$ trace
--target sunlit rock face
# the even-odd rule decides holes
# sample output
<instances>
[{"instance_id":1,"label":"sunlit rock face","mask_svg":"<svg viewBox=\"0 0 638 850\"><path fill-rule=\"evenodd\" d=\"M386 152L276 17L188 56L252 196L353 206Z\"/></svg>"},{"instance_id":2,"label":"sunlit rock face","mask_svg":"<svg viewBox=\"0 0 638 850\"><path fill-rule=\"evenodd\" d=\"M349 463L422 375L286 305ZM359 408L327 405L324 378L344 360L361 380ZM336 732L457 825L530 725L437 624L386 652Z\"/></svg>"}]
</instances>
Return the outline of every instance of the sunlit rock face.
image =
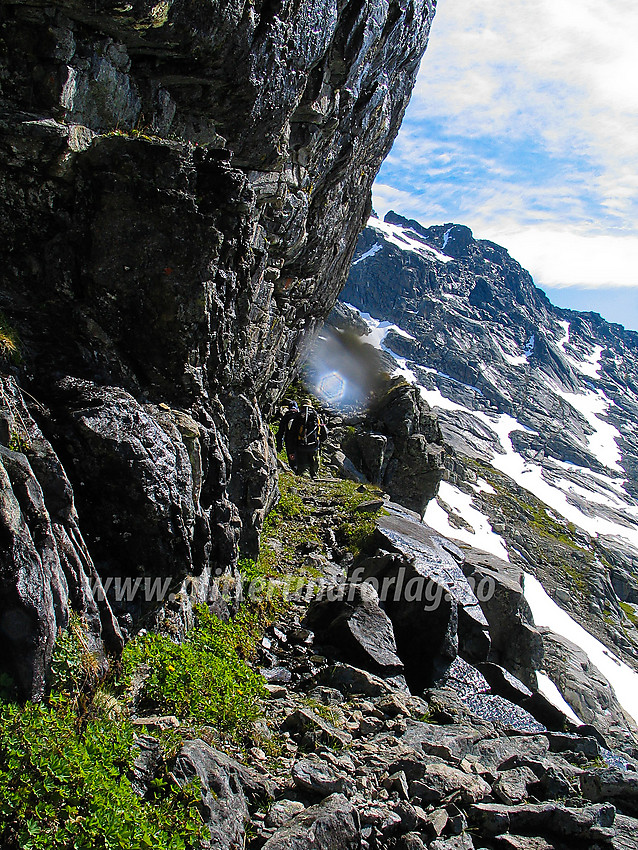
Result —
<instances>
[{"instance_id":1,"label":"sunlit rock face","mask_svg":"<svg viewBox=\"0 0 638 850\"><path fill-rule=\"evenodd\" d=\"M201 577L198 592L205 595L215 572L231 569L239 551L254 555L262 515L276 493L275 455L264 419L295 372L306 346L343 284L358 234L369 214L371 183L397 132L427 39L435 3L329 2L235 4L183 0L118 4L105 0L86 4L69 2L14 2L3 7L1 32L2 289L0 307L21 338L20 381L39 402L36 425L68 475L87 552L100 576L172 576L176 591L185 577ZM53 620L36 612L26 641L41 664L55 628L65 623L74 602L62 601ZM156 601L135 599L116 602L118 620L128 631ZM5 442L16 427L30 440L31 423L17 424L14 401L4 406ZM27 693L39 690L27 674L22 683Z\"/></svg>"}]
</instances>

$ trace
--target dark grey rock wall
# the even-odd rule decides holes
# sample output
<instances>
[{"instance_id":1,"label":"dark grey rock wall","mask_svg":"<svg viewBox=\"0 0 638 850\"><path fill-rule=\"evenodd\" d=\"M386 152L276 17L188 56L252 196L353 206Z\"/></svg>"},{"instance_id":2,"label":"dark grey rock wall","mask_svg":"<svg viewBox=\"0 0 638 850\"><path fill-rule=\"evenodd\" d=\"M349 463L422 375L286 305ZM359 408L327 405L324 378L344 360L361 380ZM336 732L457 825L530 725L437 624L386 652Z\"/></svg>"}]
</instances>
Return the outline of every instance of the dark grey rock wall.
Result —
<instances>
[{"instance_id":1,"label":"dark grey rock wall","mask_svg":"<svg viewBox=\"0 0 638 850\"><path fill-rule=\"evenodd\" d=\"M42 406L32 411L75 496L79 524L98 572L103 575L205 577L232 567L239 550L254 555L263 514L277 492L273 447L264 419L297 369L306 346L343 285L358 235L369 213L371 183L397 132L426 42L435 3L429 0L401 3L372 0L254 3L136 0L132 3L7 2L0 11L1 310L20 334L22 362L16 376ZM46 656L52 638L40 634L46 615L36 605L30 637ZM8 574L20 572L12 551L8 551ZM27 677L22 682L27 693L42 689ZM22 399L5 404L6 422ZM25 514L11 517L30 527Z\"/></svg>"}]
</instances>

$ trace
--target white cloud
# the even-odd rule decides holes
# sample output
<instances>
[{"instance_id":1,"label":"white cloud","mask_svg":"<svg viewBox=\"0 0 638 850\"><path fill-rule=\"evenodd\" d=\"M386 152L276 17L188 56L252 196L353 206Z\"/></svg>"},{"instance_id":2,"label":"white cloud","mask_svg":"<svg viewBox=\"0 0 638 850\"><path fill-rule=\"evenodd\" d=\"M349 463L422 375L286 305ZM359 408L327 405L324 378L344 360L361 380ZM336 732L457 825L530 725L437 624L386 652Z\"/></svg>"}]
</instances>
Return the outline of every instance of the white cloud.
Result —
<instances>
[{"instance_id":1,"label":"white cloud","mask_svg":"<svg viewBox=\"0 0 638 850\"><path fill-rule=\"evenodd\" d=\"M638 287L638 236L590 235L539 227L517 232L504 232L489 238L506 246L510 254L529 270L538 285L558 288L575 287L595 289L609 287Z\"/></svg>"},{"instance_id":2,"label":"white cloud","mask_svg":"<svg viewBox=\"0 0 638 850\"><path fill-rule=\"evenodd\" d=\"M477 236L502 243L530 271L540 285L559 287L638 286L638 99L635 82L638 78L638 4L631 0L538 0L534 3L516 0L439 0L429 45L403 127L374 192L375 207L381 215L390 208L428 224L454 221L471 226Z\"/></svg>"},{"instance_id":3,"label":"white cloud","mask_svg":"<svg viewBox=\"0 0 638 850\"><path fill-rule=\"evenodd\" d=\"M375 212L382 218L388 210L392 209L399 210L406 210L406 215L413 215L409 211L415 209L422 209L417 196L406 191L387 185L378 182L373 185L372 199Z\"/></svg>"},{"instance_id":4,"label":"white cloud","mask_svg":"<svg viewBox=\"0 0 638 850\"><path fill-rule=\"evenodd\" d=\"M624 0L610 0L603 4L595 0L542 0L534 4L519 0L441 0L434 21L430 45L423 63L414 96L414 115L443 115L453 129L478 134L488 126L491 132L506 133L520 138L532 136L541 140L553 151L562 151L565 145L583 144L589 149L616 158L637 150L638 113L636 109L635 80L637 76L638 6ZM620 139L615 132L619 117L625 130Z\"/></svg>"}]
</instances>

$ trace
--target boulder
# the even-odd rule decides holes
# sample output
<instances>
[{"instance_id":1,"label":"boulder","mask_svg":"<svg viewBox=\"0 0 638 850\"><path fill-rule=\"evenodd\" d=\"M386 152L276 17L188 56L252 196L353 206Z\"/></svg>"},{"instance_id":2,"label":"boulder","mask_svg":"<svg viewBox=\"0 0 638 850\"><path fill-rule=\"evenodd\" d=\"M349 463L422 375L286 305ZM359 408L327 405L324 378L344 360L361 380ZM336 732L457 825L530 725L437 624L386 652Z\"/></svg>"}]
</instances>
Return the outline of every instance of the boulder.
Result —
<instances>
[{"instance_id":1,"label":"boulder","mask_svg":"<svg viewBox=\"0 0 638 850\"><path fill-rule=\"evenodd\" d=\"M342 774L325 762L317 760L302 759L294 764L292 771L292 779L297 787L324 797L337 793L344 794L352 792L352 783Z\"/></svg>"},{"instance_id":2,"label":"boulder","mask_svg":"<svg viewBox=\"0 0 638 850\"><path fill-rule=\"evenodd\" d=\"M401 770L390 775L383 781L383 785L391 795L394 794L400 799L405 800L409 800L409 788L405 772Z\"/></svg>"},{"instance_id":3,"label":"boulder","mask_svg":"<svg viewBox=\"0 0 638 850\"><path fill-rule=\"evenodd\" d=\"M546 762L542 767L538 764L531 765L533 771L539 775L538 781L529 787L536 798L543 800L548 800L566 798L572 794L577 786L576 768L569 769L565 762L563 767L551 762Z\"/></svg>"},{"instance_id":4,"label":"boulder","mask_svg":"<svg viewBox=\"0 0 638 850\"><path fill-rule=\"evenodd\" d=\"M132 765L128 774L134 792L140 797L144 797L148 791L163 759L161 744L158 738L148 735L137 735L134 740L137 751Z\"/></svg>"},{"instance_id":5,"label":"boulder","mask_svg":"<svg viewBox=\"0 0 638 850\"><path fill-rule=\"evenodd\" d=\"M401 378L393 378L384 386L376 388L376 396L363 427L346 434L342 442L342 447L354 465L371 482L382 486L394 500L422 516L430 500L435 496L444 473L443 461L444 449L437 419L417 389Z\"/></svg>"},{"instance_id":6,"label":"boulder","mask_svg":"<svg viewBox=\"0 0 638 850\"><path fill-rule=\"evenodd\" d=\"M438 839L432 842L429 846L430 850L474 850L474 844L472 838L467 832L463 832L462 834L444 839Z\"/></svg>"},{"instance_id":7,"label":"boulder","mask_svg":"<svg viewBox=\"0 0 638 850\"><path fill-rule=\"evenodd\" d=\"M548 731L546 736L549 743L551 752L562 753L562 752L581 753L591 760L595 759L600 757L600 749L598 741L593 737L582 735Z\"/></svg>"},{"instance_id":8,"label":"boulder","mask_svg":"<svg viewBox=\"0 0 638 850\"><path fill-rule=\"evenodd\" d=\"M396 845L397 850L426 850L426 845L420 835L415 832L409 832L399 838Z\"/></svg>"},{"instance_id":9,"label":"boulder","mask_svg":"<svg viewBox=\"0 0 638 850\"><path fill-rule=\"evenodd\" d=\"M471 549L465 551L464 572L477 590L480 586L485 592L481 592L481 607L489 625L491 641L490 661L502 666L529 688L536 689L535 671L541 667L543 656L543 642L538 630L534 627L531 611L523 593L523 570L490 554ZM483 673L494 684L496 692L500 693L496 671L488 668ZM504 697L512 699L511 691L501 693Z\"/></svg>"},{"instance_id":10,"label":"boulder","mask_svg":"<svg viewBox=\"0 0 638 850\"><path fill-rule=\"evenodd\" d=\"M443 443L437 417L432 412L417 388L400 379L394 379L386 390L375 401L368 412L370 421L379 425L378 430L389 436L394 446L394 452L382 480L383 485L394 499L422 516L429 501L435 496L443 476Z\"/></svg>"},{"instance_id":11,"label":"boulder","mask_svg":"<svg viewBox=\"0 0 638 850\"><path fill-rule=\"evenodd\" d=\"M595 802L601 802L605 801L612 802L616 805L625 813L631 815L638 815L638 773L631 771L623 771L618 768L612 767L600 770L589 770L581 774L579 778L581 793L585 799Z\"/></svg>"},{"instance_id":12,"label":"boulder","mask_svg":"<svg viewBox=\"0 0 638 850\"><path fill-rule=\"evenodd\" d=\"M320 745L345 747L352 742L352 735L348 732L339 728L309 708L299 708L286 717L281 730L289 732L307 749L314 750Z\"/></svg>"},{"instance_id":13,"label":"boulder","mask_svg":"<svg viewBox=\"0 0 638 850\"><path fill-rule=\"evenodd\" d=\"M423 825L423 831L430 840L438 839L443 833L448 823L449 819L448 814L444 808L436 808L426 816L426 821Z\"/></svg>"},{"instance_id":14,"label":"boulder","mask_svg":"<svg viewBox=\"0 0 638 850\"><path fill-rule=\"evenodd\" d=\"M421 778L410 783L410 794L418 798L423 802L429 804L439 804L445 799L451 797L458 797L466 804L479 802L489 796L491 790L489 785L480 776L469 774L443 763L426 765Z\"/></svg>"},{"instance_id":15,"label":"boulder","mask_svg":"<svg viewBox=\"0 0 638 850\"><path fill-rule=\"evenodd\" d=\"M383 434L365 430L356 432L346 443L346 447L353 461L361 470L370 482L377 485L381 485L389 462L394 452L394 445L391 439Z\"/></svg>"},{"instance_id":16,"label":"boulder","mask_svg":"<svg viewBox=\"0 0 638 850\"><path fill-rule=\"evenodd\" d=\"M244 846L245 830L249 817L247 801L240 779L242 772L238 763L211 748L201 740L192 740L185 743L176 757L171 774L181 787L195 780L199 780L201 792L201 809L204 822L210 831L212 844L220 850L236 850Z\"/></svg>"},{"instance_id":17,"label":"boulder","mask_svg":"<svg viewBox=\"0 0 638 850\"><path fill-rule=\"evenodd\" d=\"M150 575L173 577L177 583L188 573L197 574L202 571L206 541L197 539L207 526L195 500L193 469L188 449L177 426L166 424L166 411L157 413L144 407L125 390L68 378L56 387L56 405L68 452L72 455L71 472L73 479L84 482L78 493L79 508L84 517L85 534L101 575L124 576ZM144 610L149 604L142 593L136 599L120 599L120 606ZM126 537L120 532L124 524L128 530Z\"/></svg>"},{"instance_id":18,"label":"boulder","mask_svg":"<svg viewBox=\"0 0 638 850\"><path fill-rule=\"evenodd\" d=\"M360 850L361 842L360 824L357 812L348 800L341 794L333 794L318 804L306 809L295 816L275 832L263 846L263 850L330 850Z\"/></svg>"},{"instance_id":19,"label":"boulder","mask_svg":"<svg viewBox=\"0 0 638 850\"><path fill-rule=\"evenodd\" d=\"M497 850L555 850L555 844L549 842L544 838L536 836L522 836L511 834L507 834L494 837L494 843Z\"/></svg>"},{"instance_id":20,"label":"boulder","mask_svg":"<svg viewBox=\"0 0 638 850\"><path fill-rule=\"evenodd\" d=\"M469 808L470 819L479 828L488 834L497 835L508 832L537 835L552 835L569 841L598 840L607 840L613 836L613 826L616 810L611 804L588 806L581 809L571 808L554 803L536 804L527 804L515 806L487 803L477 803Z\"/></svg>"},{"instance_id":21,"label":"boulder","mask_svg":"<svg viewBox=\"0 0 638 850\"><path fill-rule=\"evenodd\" d=\"M306 808L303 803L295 800L283 799L273 803L269 809L265 819L265 826L269 828L273 828L277 829L285 824Z\"/></svg>"},{"instance_id":22,"label":"boulder","mask_svg":"<svg viewBox=\"0 0 638 850\"><path fill-rule=\"evenodd\" d=\"M472 753L481 763L494 772L513 766L519 766L516 764L512 765L508 763L510 759L520 762L522 759L539 761L545 759L549 752L549 742L544 735L521 735L486 739L477 741L468 752Z\"/></svg>"},{"instance_id":23,"label":"boulder","mask_svg":"<svg viewBox=\"0 0 638 850\"><path fill-rule=\"evenodd\" d=\"M380 603L392 621L399 654L405 666L406 679L413 692L417 693L440 678L453 662L460 648L467 660L486 660L490 645L487 622L460 566L463 556L456 547L425 526L404 513L395 510L379 519L377 529L352 572L352 580L373 582L379 593Z\"/></svg>"},{"instance_id":24,"label":"boulder","mask_svg":"<svg viewBox=\"0 0 638 850\"><path fill-rule=\"evenodd\" d=\"M357 694L369 697L380 697L392 693L393 686L383 679L369 672L347 664L338 663L330 666L318 674L317 682L338 690L346 696ZM409 693L407 685L398 688L405 693Z\"/></svg>"},{"instance_id":25,"label":"boulder","mask_svg":"<svg viewBox=\"0 0 638 850\"><path fill-rule=\"evenodd\" d=\"M528 767L522 767L500 772L496 781L492 787L493 794L499 800L508 805L513 805L522 803L529 798L528 786L537 782L537 775Z\"/></svg>"},{"instance_id":26,"label":"boulder","mask_svg":"<svg viewBox=\"0 0 638 850\"><path fill-rule=\"evenodd\" d=\"M425 722L412 720L408 721L406 731L400 736L399 740L402 746L410 748L414 751L438 757L452 764L459 763L464 756L479 749L486 735L492 734L489 730L475 726L452 724L441 726L430 724ZM513 752L516 746L512 746Z\"/></svg>"},{"instance_id":27,"label":"boulder","mask_svg":"<svg viewBox=\"0 0 638 850\"><path fill-rule=\"evenodd\" d=\"M617 813L614 822L614 835L611 841L611 847L615 850L635 850L636 844L636 837L638 834L638 819Z\"/></svg>"},{"instance_id":28,"label":"boulder","mask_svg":"<svg viewBox=\"0 0 638 850\"><path fill-rule=\"evenodd\" d=\"M402 674L403 664L397 653L395 638L391 620L379 605L379 598L371 584L365 583L358 585L347 584L332 589L327 598L312 603L305 617L305 624L315 632L316 639L328 647L328 656L367 670L385 679L391 679Z\"/></svg>"},{"instance_id":29,"label":"boulder","mask_svg":"<svg viewBox=\"0 0 638 850\"><path fill-rule=\"evenodd\" d=\"M482 662L477 665L478 670L489 684L490 690L494 693L524 707L532 696L533 692L521 681L503 667L493 662Z\"/></svg>"},{"instance_id":30,"label":"boulder","mask_svg":"<svg viewBox=\"0 0 638 850\"><path fill-rule=\"evenodd\" d=\"M394 807L381 803L373 803L362 806L359 810L363 835L374 830L378 832L384 839L394 835L400 830L402 822L401 815L395 811Z\"/></svg>"}]
</instances>

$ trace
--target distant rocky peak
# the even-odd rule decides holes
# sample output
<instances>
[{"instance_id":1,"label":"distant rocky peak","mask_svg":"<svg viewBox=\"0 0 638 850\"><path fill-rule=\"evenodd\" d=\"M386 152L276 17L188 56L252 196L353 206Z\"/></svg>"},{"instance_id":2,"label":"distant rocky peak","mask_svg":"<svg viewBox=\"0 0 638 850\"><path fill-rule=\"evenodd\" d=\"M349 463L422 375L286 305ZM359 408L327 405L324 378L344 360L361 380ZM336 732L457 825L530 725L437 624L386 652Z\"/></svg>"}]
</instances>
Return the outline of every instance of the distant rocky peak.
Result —
<instances>
[{"instance_id":1,"label":"distant rocky peak","mask_svg":"<svg viewBox=\"0 0 638 850\"><path fill-rule=\"evenodd\" d=\"M422 237L434 248L453 258L464 258L469 256L471 247L476 244L471 229L463 225L451 223L426 228L414 219L408 219L391 210L384 216L384 223L394 225Z\"/></svg>"},{"instance_id":2,"label":"distant rocky peak","mask_svg":"<svg viewBox=\"0 0 638 850\"><path fill-rule=\"evenodd\" d=\"M475 243L472 232L470 228L462 225L453 224L448 227L443 236L443 249L448 254L456 258L463 258L469 256L471 246Z\"/></svg>"}]
</instances>

